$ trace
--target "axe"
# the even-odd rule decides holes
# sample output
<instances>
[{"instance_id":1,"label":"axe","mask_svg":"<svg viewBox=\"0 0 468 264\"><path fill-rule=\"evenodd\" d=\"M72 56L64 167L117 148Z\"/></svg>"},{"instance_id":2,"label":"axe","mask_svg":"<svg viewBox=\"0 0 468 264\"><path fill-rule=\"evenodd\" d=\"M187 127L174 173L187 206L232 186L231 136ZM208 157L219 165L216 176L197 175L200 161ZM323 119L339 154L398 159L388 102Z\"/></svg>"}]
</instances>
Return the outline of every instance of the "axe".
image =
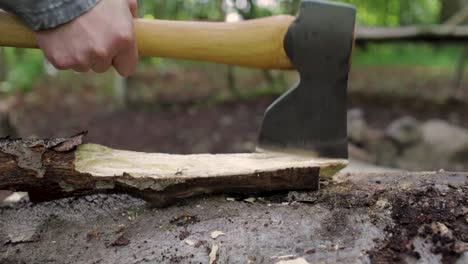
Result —
<instances>
[{"instance_id":1,"label":"axe","mask_svg":"<svg viewBox=\"0 0 468 264\"><path fill-rule=\"evenodd\" d=\"M297 17L283 15L232 23L214 22L189 22L139 19L135 19L135 31L140 54L144 56L168 57L182 59L209 61L233 65L269 69L296 69L301 77L299 83L276 100L266 111L258 138L257 153L283 153L291 155L343 160L347 160L347 126L346 122L347 96L347 84L354 39L355 19L355 7L346 4L315 0L302 0ZM37 44L31 31L14 17L5 13L0 13L0 46L36 48ZM286 189L308 188L298 183L278 186L272 189Z\"/></svg>"}]
</instances>

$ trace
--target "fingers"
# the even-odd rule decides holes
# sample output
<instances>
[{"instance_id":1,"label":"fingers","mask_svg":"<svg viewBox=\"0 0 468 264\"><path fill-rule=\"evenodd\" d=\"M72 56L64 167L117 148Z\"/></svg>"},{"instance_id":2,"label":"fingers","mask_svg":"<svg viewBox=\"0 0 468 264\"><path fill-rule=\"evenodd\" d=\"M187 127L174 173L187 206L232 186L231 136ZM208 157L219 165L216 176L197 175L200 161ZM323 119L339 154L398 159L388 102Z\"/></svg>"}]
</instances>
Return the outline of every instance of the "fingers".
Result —
<instances>
[{"instance_id":1,"label":"fingers","mask_svg":"<svg viewBox=\"0 0 468 264\"><path fill-rule=\"evenodd\" d=\"M113 65L119 74L123 76L127 76L133 73L135 70L138 60L138 51L137 46L135 42L133 42L130 47L130 48L123 49L113 60Z\"/></svg>"},{"instance_id":2,"label":"fingers","mask_svg":"<svg viewBox=\"0 0 468 264\"><path fill-rule=\"evenodd\" d=\"M137 45L134 38L133 26L131 30L132 32L132 37L129 41L128 45L126 47L124 46L120 53L115 56L112 62L114 67L120 75L125 76L132 74L135 70L138 60L138 50ZM138 15L138 4L137 0L128 0L129 8L132 15L135 19Z\"/></svg>"},{"instance_id":3,"label":"fingers","mask_svg":"<svg viewBox=\"0 0 468 264\"><path fill-rule=\"evenodd\" d=\"M129 6L131 13L134 18L138 17L138 4L137 0L128 0Z\"/></svg>"},{"instance_id":4,"label":"fingers","mask_svg":"<svg viewBox=\"0 0 468 264\"><path fill-rule=\"evenodd\" d=\"M34 32L39 46L43 51L48 60L59 70L71 69L77 72L86 72L92 70L98 73L103 73L113 66L122 76L127 76L135 70L138 59L138 51L134 31L133 18L137 16L137 0L101 0L95 7L68 23L51 30Z\"/></svg>"},{"instance_id":5,"label":"fingers","mask_svg":"<svg viewBox=\"0 0 468 264\"><path fill-rule=\"evenodd\" d=\"M91 67L94 72L99 73L103 73L109 70L112 66L112 59L108 59L107 61L101 61L95 64Z\"/></svg>"}]
</instances>

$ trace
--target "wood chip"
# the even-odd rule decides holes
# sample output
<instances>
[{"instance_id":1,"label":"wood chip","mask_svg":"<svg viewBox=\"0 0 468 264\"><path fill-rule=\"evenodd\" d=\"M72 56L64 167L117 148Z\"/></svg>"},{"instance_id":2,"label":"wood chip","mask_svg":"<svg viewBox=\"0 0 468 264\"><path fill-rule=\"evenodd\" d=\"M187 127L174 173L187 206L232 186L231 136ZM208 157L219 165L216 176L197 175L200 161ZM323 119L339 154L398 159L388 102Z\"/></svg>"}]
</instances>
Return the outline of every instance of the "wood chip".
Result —
<instances>
[{"instance_id":1,"label":"wood chip","mask_svg":"<svg viewBox=\"0 0 468 264\"><path fill-rule=\"evenodd\" d=\"M211 238L214 239L216 239L221 236L226 236L224 235L226 234L221 231L213 231L211 234Z\"/></svg>"},{"instance_id":2,"label":"wood chip","mask_svg":"<svg viewBox=\"0 0 468 264\"><path fill-rule=\"evenodd\" d=\"M271 259L282 260L289 259L291 259L297 256L295 255L289 254L291 255L276 256L272 256Z\"/></svg>"},{"instance_id":3,"label":"wood chip","mask_svg":"<svg viewBox=\"0 0 468 264\"><path fill-rule=\"evenodd\" d=\"M192 246L193 246L197 243L194 241L189 239L185 239L184 241L187 245Z\"/></svg>"},{"instance_id":4,"label":"wood chip","mask_svg":"<svg viewBox=\"0 0 468 264\"><path fill-rule=\"evenodd\" d=\"M307 260L301 257L302 258L299 258L291 260L284 260L276 262L276 264L310 264Z\"/></svg>"},{"instance_id":5,"label":"wood chip","mask_svg":"<svg viewBox=\"0 0 468 264\"><path fill-rule=\"evenodd\" d=\"M213 244L212 249L211 247L211 251L209 255L209 264L214 264L216 263L218 254L219 246L218 244Z\"/></svg>"},{"instance_id":6,"label":"wood chip","mask_svg":"<svg viewBox=\"0 0 468 264\"><path fill-rule=\"evenodd\" d=\"M249 197L251 198L244 199L244 201L250 203L254 203L256 200L257 199L253 197Z\"/></svg>"}]
</instances>

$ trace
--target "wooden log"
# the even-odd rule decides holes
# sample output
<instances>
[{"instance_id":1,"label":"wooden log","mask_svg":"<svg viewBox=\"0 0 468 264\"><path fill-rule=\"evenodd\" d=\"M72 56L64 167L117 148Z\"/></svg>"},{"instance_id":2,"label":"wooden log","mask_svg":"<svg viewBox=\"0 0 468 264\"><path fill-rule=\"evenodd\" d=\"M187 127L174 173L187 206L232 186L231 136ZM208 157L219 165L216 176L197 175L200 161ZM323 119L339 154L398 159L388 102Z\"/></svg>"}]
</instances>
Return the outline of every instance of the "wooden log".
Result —
<instances>
[{"instance_id":1,"label":"wooden log","mask_svg":"<svg viewBox=\"0 0 468 264\"><path fill-rule=\"evenodd\" d=\"M358 27L356 34L356 40L358 43L375 42L399 42L406 41L429 42L468 42L468 26L438 25L432 25L430 26L415 26L393 27Z\"/></svg>"},{"instance_id":2,"label":"wooden log","mask_svg":"<svg viewBox=\"0 0 468 264\"><path fill-rule=\"evenodd\" d=\"M205 193L246 192L264 192L280 190L317 190L319 186L319 177L328 178L347 165L347 160L317 159L309 156L268 152L241 154L221 154L175 155L155 153L145 153L117 150L94 144L82 144L84 133L70 138L49 140L0 140L0 189L29 192L31 199L40 201L72 196L100 193L127 193L144 198L157 206L164 206L175 200Z\"/></svg>"}]
</instances>

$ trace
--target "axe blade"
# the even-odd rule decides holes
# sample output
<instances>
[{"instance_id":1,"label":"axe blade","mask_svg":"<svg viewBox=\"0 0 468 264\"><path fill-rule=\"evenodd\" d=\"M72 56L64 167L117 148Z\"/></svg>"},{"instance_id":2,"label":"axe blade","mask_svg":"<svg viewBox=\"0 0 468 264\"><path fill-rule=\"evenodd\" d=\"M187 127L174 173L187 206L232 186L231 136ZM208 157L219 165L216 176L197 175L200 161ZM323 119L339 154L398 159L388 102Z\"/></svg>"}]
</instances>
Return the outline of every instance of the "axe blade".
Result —
<instances>
[{"instance_id":1,"label":"axe blade","mask_svg":"<svg viewBox=\"0 0 468 264\"><path fill-rule=\"evenodd\" d=\"M290 27L284 39L284 47L288 56L299 73L300 77L299 83L275 101L266 111L258 140L258 150L268 150L284 152L296 152L311 153L319 157L344 159L348 158L346 113L347 109L347 83L354 38L355 21L356 11L352 5L313 0L303 0L297 18Z\"/></svg>"}]
</instances>

